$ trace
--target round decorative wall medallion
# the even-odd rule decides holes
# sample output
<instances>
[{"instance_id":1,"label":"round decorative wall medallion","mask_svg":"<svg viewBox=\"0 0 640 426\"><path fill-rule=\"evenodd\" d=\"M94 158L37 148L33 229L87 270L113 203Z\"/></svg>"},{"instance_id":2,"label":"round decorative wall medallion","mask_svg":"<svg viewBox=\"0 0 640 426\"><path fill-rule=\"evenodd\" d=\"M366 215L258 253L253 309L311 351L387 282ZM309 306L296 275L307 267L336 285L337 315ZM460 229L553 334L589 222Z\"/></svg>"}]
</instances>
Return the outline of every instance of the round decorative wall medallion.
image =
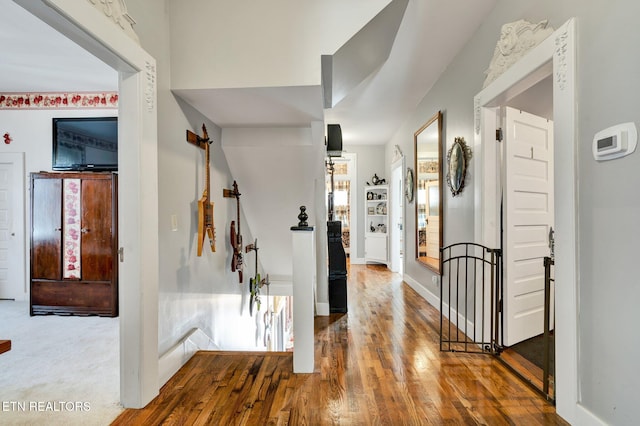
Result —
<instances>
[{"instance_id":1,"label":"round decorative wall medallion","mask_svg":"<svg viewBox=\"0 0 640 426\"><path fill-rule=\"evenodd\" d=\"M414 172L412 168L407 168L406 176L405 181L405 196L408 202L410 203L413 201L414 197Z\"/></svg>"}]
</instances>

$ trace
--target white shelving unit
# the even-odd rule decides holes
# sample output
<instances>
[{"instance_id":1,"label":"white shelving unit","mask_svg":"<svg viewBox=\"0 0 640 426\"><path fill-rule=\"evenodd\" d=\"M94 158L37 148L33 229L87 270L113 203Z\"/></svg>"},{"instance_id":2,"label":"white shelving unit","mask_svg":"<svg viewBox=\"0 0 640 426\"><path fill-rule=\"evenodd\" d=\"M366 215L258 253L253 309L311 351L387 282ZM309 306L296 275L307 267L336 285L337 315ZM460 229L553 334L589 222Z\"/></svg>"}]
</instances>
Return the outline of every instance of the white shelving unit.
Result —
<instances>
[{"instance_id":1,"label":"white shelving unit","mask_svg":"<svg viewBox=\"0 0 640 426\"><path fill-rule=\"evenodd\" d=\"M389 210L389 192L388 185L376 185L372 186L365 186L364 192L365 196L365 262L374 262L388 264L388 248L389 244L388 240L389 224L388 218Z\"/></svg>"}]
</instances>

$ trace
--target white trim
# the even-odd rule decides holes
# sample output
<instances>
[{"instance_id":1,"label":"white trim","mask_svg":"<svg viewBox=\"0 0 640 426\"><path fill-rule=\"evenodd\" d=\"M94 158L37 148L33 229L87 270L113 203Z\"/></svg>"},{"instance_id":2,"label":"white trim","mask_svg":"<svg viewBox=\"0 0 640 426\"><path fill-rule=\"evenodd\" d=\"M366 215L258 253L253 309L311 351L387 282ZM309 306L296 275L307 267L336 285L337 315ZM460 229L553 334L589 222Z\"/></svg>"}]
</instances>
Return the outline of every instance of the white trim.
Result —
<instances>
[{"instance_id":1,"label":"white trim","mask_svg":"<svg viewBox=\"0 0 640 426\"><path fill-rule=\"evenodd\" d=\"M349 153L343 152L343 157L347 158L349 162L348 168L349 174L348 174L350 181L350 224L349 222L350 229L350 239L349 256L357 255L358 243L357 233L358 217L357 206L359 189L357 183L357 153Z\"/></svg>"},{"instance_id":2,"label":"white trim","mask_svg":"<svg viewBox=\"0 0 640 426\"><path fill-rule=\"evenodd\" d=\"M497 155L497 143L482 143L495 140L496 116L494 108L553 72L553 84L554 135L557 142L554 147L555 203L556 244L555 249L555 280L563 285L556 286L556 367L557 413L571 423L579 423L577 419L579 387L578 378L577 290L578 286L577 230L578 226L576 208L577 199L576 156L577 142L576 119L576 38L575 19L570 19L544 41L533 49L474 98L474 107L477 125L475 139L475 168L478 178L475 185L476 207L475 237L477 242L491 247L497 246L499 225L496 165Z\"/></svg>"},{"instance_id":3,"label":"white trim","mask_svg":"<svg viewBox=\"0 0 640 426\"><path fill-rule=\"evenodd\" d=\"M162 386L198 351L203 350L218 350L219 348L210 337L205 334L200 328L194 328L175 345L162 355L159 360L159 381Z\"/></svg>"},{"instance_id":4,"label":"white trim","mask_svg":"<svg viewBox=\"0 0 640 426\"><path fill-rule=\"evenodd\" d=\"M422 297L430 304L434 307L439 310L440 308L440 298L432 292L410 276L406 272L403 276L403 281L406 283Z\"/></svg>"},{"instance_id":5,"label":"white trim","mask_svg":"<svg viewBox=\"0 0 640 426\"><path fill-rule=\"evenodd\" d=\"M329 316L330 314L330 307L329 303L321 302L317 302L316 305L316 315L319 316Z\"/></svg>"},{"instance_id":6,"label":"white trim","mask_svg":"<svg viewBox=\"0 0 640 426\"><path fill-rule=\"evenodd\" d=\"M155 60L113 22L88 2L75 0L13 0L17 3L119 72L119 147L119 213L119 245L124 249L124 261L119 264L120 362L120 400L125 408L142 408L159 393L158 318L158 289L159 275L158 228L157 110L156 105L157 92Z\"/></svg>"},{"instance_id":7,"label":"white trim","mask_svg":"<svg viewBox=\"0 0 640 426\"><path fill-rule=\"evenodd\" d=\"M410 276L405 274L403 277L403 281L413 289L432 306L440 312L440 297L432 292ZM457 317L457 321L456 325L461 324L466 324L468 330L474 330L474 323L466 318L465 316L453 309L451 309L452 316ZM443 310L442 314L448 319L450 318L449 313L449 307L448 303L443 303ZM464 331L460 326L459 329Z\"/></svg>"},{"instance_id":8,"label":"white trim","mask_svg":"<svg viewBox=\"0 0 640 426\"><path fill-rule=\"evenodd\" d=\"M389 269L393 272L403 272L405 266L403 263L406 257L406 249L405 220L405 208L408 203L404 199L401 210L394 201L397 200L394 187L393 176L393 171L400 167L400 184L401 190L400 197L404 197L404 181L405 159L403 154L399 159L391 163L389 171L390 180L389 191L389 201L393 200L390 204L390 211L388 228L390 237L389 246ZM398 265L394 261L393 249L401 249L403 254ZM394 221L399 215L402 216L402 230L396 229ZM400 238L403 242L402 247L398 247Z\"/></svg>"},{"instance_id":9,"label":"white trim","mask_svg":"<svg viewBox=\"0 0 640 426\"><path fill-rule=\"evenodd\" d=\"M605 426L608 424L593 413L580 404L577 404L577 410L576 417L577 415L577 420L576 424L583 426Z\"/></svg>"}]
</instances>

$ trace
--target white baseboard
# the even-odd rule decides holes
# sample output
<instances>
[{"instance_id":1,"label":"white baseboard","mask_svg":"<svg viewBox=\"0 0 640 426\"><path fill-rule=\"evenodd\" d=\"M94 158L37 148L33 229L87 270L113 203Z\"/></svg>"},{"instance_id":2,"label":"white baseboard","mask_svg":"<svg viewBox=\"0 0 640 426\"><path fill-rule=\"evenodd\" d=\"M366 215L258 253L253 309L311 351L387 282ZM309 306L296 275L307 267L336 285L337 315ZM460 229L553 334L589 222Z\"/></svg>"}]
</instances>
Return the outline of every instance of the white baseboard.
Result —
<instances>
[{"instance_id":1,"label":"white baseboard","mask_svg":"<svg viewBox=\"0 0 640 426\"><path fill-rule=\"evenodd\" d=\"M440 311L440 297L432 292L417 281L405 273L403 276L403 280L412 288L431 305ZM458 313L455 309L451 309L451 316L457 317L457 324L466 324L467 330L473 330L474 327L474 323L466 319L462 314ZM449 304L443 303L444 316L449 319Z\"/></svg>"},{"instance_id":2,"label":"white baseboard","mask_svg":"<svg viewBox=\"0 0 640 426\"><path fill-rule=\"evenodd\" d=\"M330 307L329 303L323 302L317 302L316 305L316 315L319 316L329 316L330 314Z\"/></svg>"},{"instance_id":3,"label":"white baseboard","mask_svg":"<svg viewBox=\"0 0 640 426\"><path fill-rule=\"evenodd\" d=\"M440 308L440 298L435 294L407 274L405 273L403 276L403 280L421 296L430 304L439 310Z\"/></svg>"},{"instance_id":4,"label":"white baseboard","mask_svg":"<svg viewBox=\"0 0 640 426\"><path fill-rule=\"evenodd\" d=\"M608 424L598 417L596 415L580 404L578 403L576 406L577 421L576 424L587 426L604 426Z\"/></svg>"},{"instance_id":5,"label":"white baseboard","mask_svg":"<svg viewBox=\"0 0 640 426\"><path fill-rule=\"evenodd\" d=\"M349 259L350 264L364 264L366 263L364 259L365 258L350 257L350 261Z\"/></svg>"},{"instance_id":6,"label":"white baseboard","mask_svg":"<svg viewBox=\"0 0 640 426\"><path fill-rule=\"evenodd\" d=\"M161 356L159 360L159 376L160 386L165 384L198 350L215 350L219 349L211 339L201 329L194 328L175 345Z\"/></svg>"}]
</instances>

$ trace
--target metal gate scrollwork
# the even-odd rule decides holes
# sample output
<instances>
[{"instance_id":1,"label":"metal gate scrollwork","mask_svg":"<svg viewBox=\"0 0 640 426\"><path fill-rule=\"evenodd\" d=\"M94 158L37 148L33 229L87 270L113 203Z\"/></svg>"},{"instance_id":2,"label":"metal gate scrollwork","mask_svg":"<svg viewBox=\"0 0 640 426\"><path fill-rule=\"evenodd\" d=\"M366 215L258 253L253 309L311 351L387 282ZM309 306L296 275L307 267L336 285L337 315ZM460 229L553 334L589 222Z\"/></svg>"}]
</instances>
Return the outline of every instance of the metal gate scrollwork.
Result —
<instances>
[{"instance_id":1,"label":"metal gate scrollwork","mask_svg":"<svg viewBox=\"0 0 640 426\"><path fill-rule=\"evenodd\" d=\"M440 351L493 354L499 353L501 349L499 332L502 328L501 315L502 285L501 281L502 261L501 249L493 249L474 243L456 243L440 249L441 274L440 299Z\"/></svg>"}]
</instances>

